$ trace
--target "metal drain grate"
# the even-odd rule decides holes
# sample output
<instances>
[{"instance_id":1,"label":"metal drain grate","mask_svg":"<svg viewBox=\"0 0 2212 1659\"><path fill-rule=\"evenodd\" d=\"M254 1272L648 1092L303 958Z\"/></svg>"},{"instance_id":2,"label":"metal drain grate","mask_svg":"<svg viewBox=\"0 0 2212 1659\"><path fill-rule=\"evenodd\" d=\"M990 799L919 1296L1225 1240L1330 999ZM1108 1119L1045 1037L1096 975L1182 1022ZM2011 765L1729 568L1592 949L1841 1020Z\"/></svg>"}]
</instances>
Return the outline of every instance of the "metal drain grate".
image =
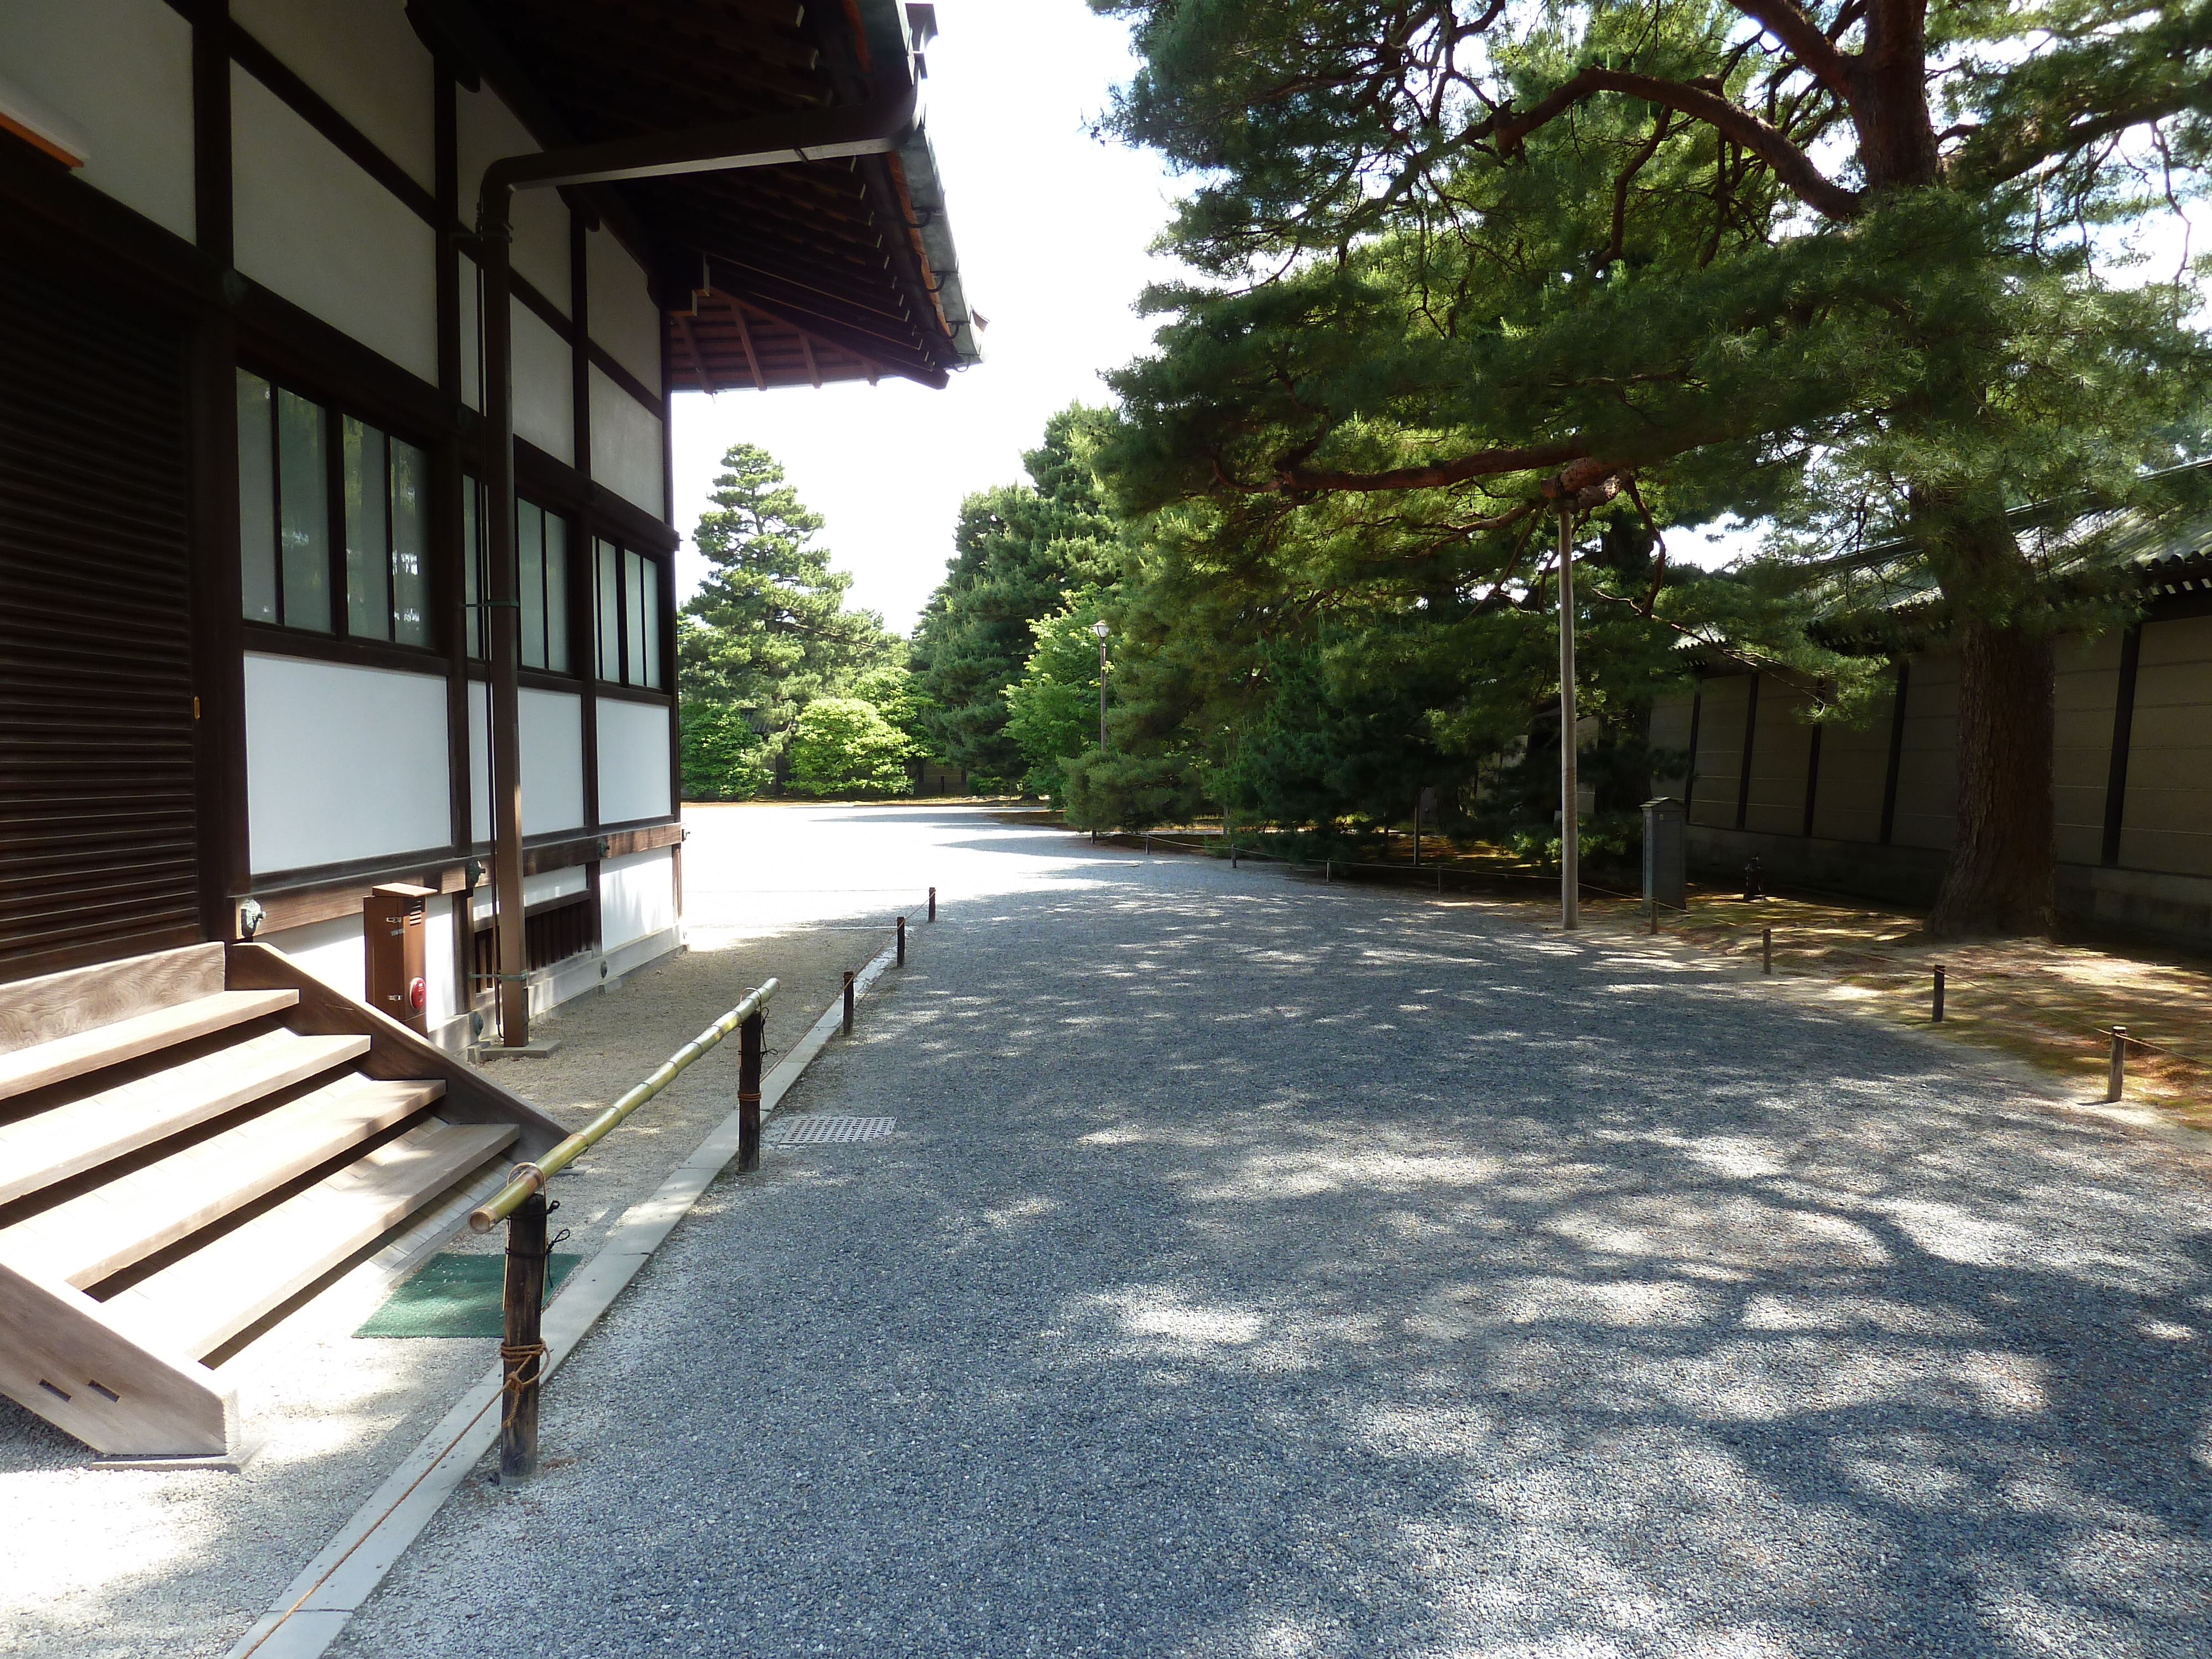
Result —
<instances>
[{"instance_id":1,"label":"metal drain grate","mask_svg":"<svg viewBox=\"0 0 2212 1659\"><path fill-rule=\"evenodd\" d=\"M895 1130L896 1120L889 1117L859 1117L803 1115L772 1122L764 1131L763 1139L767 1144L787 1146L867 1141L888 1136Z\"/></svg>"}]
</instances>

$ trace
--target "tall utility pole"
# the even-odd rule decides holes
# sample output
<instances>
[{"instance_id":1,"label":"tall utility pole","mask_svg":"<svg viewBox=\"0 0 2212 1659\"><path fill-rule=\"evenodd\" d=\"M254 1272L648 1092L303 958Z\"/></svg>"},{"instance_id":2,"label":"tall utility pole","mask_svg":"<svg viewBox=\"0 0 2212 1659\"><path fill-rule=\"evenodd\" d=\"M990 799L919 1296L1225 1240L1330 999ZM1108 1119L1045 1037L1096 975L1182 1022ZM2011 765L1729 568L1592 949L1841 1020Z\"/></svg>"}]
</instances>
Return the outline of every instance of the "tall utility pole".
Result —
<instances>
[{"instance_id":1,"label":"tall utility pole","mask_svg":"<svg viewBox=\"0 0 2212 1659\"><path fill-rule=\"evenodd\" d=\"M1102 618L1094 623L1093 630L1099 644L1099 749L1103 757L1107 746L1106 724L1107 705L1106 677L1107 672L1107 641L1109 632L1109 624Z\"/></svg>"},{"instance_id":2,"label":"tall utility pole","mask_svg":"<svg viewBox=\"0 0 2212 1659\"><path fill-rule=\"evenodd\" d=\"M1571 570L1573 508L1563 501L1559 520L1559 555L1561 754L1561 915L1563 929L1578 929L1578 842L1576 670L1574 634L1574 605Z\"/></svg>"}]
</instances>

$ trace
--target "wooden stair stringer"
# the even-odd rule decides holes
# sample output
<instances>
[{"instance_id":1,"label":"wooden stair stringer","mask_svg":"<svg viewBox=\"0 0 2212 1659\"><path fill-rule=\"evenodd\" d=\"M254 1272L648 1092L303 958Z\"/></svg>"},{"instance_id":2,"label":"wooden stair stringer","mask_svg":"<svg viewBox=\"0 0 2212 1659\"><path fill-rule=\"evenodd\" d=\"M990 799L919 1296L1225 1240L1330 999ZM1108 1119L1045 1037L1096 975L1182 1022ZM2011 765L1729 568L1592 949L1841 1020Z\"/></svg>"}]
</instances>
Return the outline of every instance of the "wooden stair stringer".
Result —
<instances>
[{"instance_id":1,"label":"wooden stair stringer","mask_svg":"<svg viewBox=\"0 0 2212 1659\"><path fill-rule=\"evenodd\" d=\"M297 1005L285 1018L287 1027L303 1035L364 1034L371 1039L369 1052L354 1063L363 1075L389 1080L436 1079L447 1085L436 1115L451 1123L513 1123L520 1132L514 1149L519 1158L533 1159L563 1139L568 1132L556 1121L485 1076L484 1073L379 1011L334 988L275 947L253 942L228 945L225 985L232 991L287 989L297 994Z\"/></svg>"},{"instance_id":2,"label":"wooden stair stringer","mask_svg":"<svg viewBox=\"0 0 2212 1659\"><path fill-rule=\"evenodd\" d=\"M225 1389L210 1369L130 1331L88 1295L46 1275L0 1261L0 1389L42 1419L105 1455L217 1455L234 1449L237 1412L235 1391Z\"/></svg>"}]
</instances>

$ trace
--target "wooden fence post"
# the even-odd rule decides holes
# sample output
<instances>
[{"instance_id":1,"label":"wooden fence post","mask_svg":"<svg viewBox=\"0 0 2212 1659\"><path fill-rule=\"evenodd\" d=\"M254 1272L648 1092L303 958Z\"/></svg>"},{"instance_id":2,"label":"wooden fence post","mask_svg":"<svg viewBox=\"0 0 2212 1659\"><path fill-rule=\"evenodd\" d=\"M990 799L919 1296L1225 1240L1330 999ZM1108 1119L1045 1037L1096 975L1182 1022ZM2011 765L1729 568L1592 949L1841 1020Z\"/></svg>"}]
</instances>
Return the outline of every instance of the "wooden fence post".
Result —
<instances>
[{"instance_id":1,"label":"wooden fence post","mask_svg":"<svg viewBox=\"0 0 2212 1659\"><path fill-rule=\"evenodd\" d=\"M740 1028L740 1066L738 1091L740 1138L738 1157L739 1172L757 1171L760 1165L761 1119L760 1115L764 1030L764 1012L757 1011L743 1022Z\"/></svg>"},{"instance_id":2,"label":"wooden fence post","mask_svg":"<svg viewBox=\"0 0 2212 1659\"><path fill-rule=\"evenodd\" d=\"M503 1332L501 1350L503 1389L500 1441L500 1464L501 1482L532 1480L539 1472L538 1407L545 1352L540 1332L546 1274L549 1205L542 1194L532 1194L516 1208L509 1220L503 1289Z\"/></svg>"}]
</instances>

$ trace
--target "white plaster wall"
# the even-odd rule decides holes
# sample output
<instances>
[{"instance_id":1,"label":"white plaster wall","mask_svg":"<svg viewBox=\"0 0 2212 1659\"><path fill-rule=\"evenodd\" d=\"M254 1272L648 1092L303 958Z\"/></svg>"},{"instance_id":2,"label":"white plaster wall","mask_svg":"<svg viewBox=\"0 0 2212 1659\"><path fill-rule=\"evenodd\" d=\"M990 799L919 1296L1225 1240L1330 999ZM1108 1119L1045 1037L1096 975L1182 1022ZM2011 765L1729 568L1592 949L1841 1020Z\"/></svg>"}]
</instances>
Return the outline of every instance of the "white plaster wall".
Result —
<instances>
[{"instance_id":1,"label":"white plaster wall","mask_svg":"<svg viewBox=\"0 0 2212 1659\"><path fill-rule=\"evenodd\" d=\"M424 931L425 975L427 996L426 1023L433 1029L462 1012L460 989L456 964L455 934L457 914L466 901L465 896L434 898L427 902Z\"/></svg>"},{"instance_id":2,"label":"white plaster wall","mask_svg":"<svg viewBox=\"0 0 2212 1659\"><path fill-rule=\"evenodd\" d=\"M658 519L666 520L660 422L594 364L589 370L591 407L591 472L592 479Z\"/></svg>"},{"instance_id":3,"label":"white plaster wall","mask_svg":"<svg viewBox=\"0 0 2212 1659\"><path fill-rule=\"evenodd\" d=\"M229 0L232 17L420 185L434 189L434 59L405 20L403 0Z\"/></svg>"},{"instance_id":4,"label":"white plaster wall","mask_svg":"<svg viewBox=\"0 0 2212 1659\"><path fill-rule=\"evenodd\" d=\"M648 291L647 274L611 233L602 229L588 233L586 243L590 333L593 340L656 393L662 390L660 350L662 319Z\"/></svg>"},{"instance_id":5,"label":"white plaster wall","mask_svg":"<svg viewBox=\"0 0 2212 1659\"><path fill-rule=\"evenodd\" d=\"M234 65L232 73L236 265L240 270L427 381L436 381L435 240L430 228L245 71Z\"/></svg>"},{"instance_id":6,"label":"white plaster wall","mask_svg":"<svg viewBox=\"0 0 2212 1659\"><path fill-rule=\"evenodd\" d=\"M354 915L258 935L257 942L270 944L291 957L310 973L349 996L362 1000L365 993L365 945L362 917Z\"/></svg>"},{"instance_id":7,"label":"white plaster wall","mask_svg":"<svg viewBox=\"0 0 2212 1659\"><path fill-rule=\"evenodd\" d=\"M256 873L291 870L448 846L451 840L446 687L444 678L249 653L245 661L250 862Z\"/></svg>"},{"instance_id":8,"label":"white plaster wall","mask_svg":"<svg viewBox=\"0 0 2212 1659\"><path fill-rule=\"evenodd\" d=\"M471 767L471 840L475 842L488 842L492 835L490 798L491 763L489 745L489 694L487 682L471 679L466 686Z\"/></svg>"},{"instance_id":9,"label":"white plaster wall","mask_svg":"<svg viewBox=\"0 0 2212 1659\"><path fill-rule=\"evenodd\" d=\"M580 696L525 688L520 690L519 713L523 834L527 836L581 827L584 822ZM471 838L479 842L492 836L489 728L483 682L471 681L469 697L471 768Z\"/></svg>"},{"instance_id":10,"label":"white plaster wall","mask_svg":"<svg viewBox=\"0 0 2212 1659\"><path fill-rule=\"evenodd\" d=\"M672 810L670 791L670 713L666 708L602 697L597 706L599 821L603 823L621 823L646 818L667 817Z\"/></svg>"},{"instance_id":11,"label":"white plaster wall","mask_svg":"<svg viewBox=\"0 0 2212 1659\"><path fill-rule=\"evenodd\" d=\"M566 315L571 314L569 270L569 220L567 207L553 190L534 189L516 192L512 210L515 238L511 256L514 266ZM495 160L538 151L540 148L497 95L488 88L473 94L464 88L458 94L457 155L460 216L465 223L474 223L483 170Z\"/></svg>"},{"instance_id":12,"label":"white plaster wall","mask_svg":"<svg viewBox=\"0 0 2212 1659\"><path fill-rule=\"evenodd\" d=\"M621 945L677 926L678 918L674 893L672 848L661 848L603 862L600 870L601 951L611 951Z\"/></svg>"},{"instance_id":13,"label":"white plaster wall","mask_svg":"<svg viewBox=\"0 0 2212 1659\"><path fill-rule=\"evenodd\" d=\"M570 346L533 313L517 302L512 307L514 422L517 434L569 465L575 465L572 356Z\"/></svg>"},{"instance_id":14,"label":"white plaster wall","mask_svg":"<svg viewBox=\"0 0 2212 1659\"><path fill-rule=\"evenodd\" d=\"M163 0L0 0L0 78L34 99L82 134L90 153L78 175L92 185L187 240L195 237L191 26Z\"/></svg>"},{"instance_id":15,"label":"white plaster wall","mask_svg":"<svg viewBox=\"0 0 2212 1659\"><path fill-rule=\"evenodd\" d=\"M523 834L531 836L581 827L585 821L580 696L525 688L520 693L520 733L524 799Z\"/></svg>"}]
</instances>

